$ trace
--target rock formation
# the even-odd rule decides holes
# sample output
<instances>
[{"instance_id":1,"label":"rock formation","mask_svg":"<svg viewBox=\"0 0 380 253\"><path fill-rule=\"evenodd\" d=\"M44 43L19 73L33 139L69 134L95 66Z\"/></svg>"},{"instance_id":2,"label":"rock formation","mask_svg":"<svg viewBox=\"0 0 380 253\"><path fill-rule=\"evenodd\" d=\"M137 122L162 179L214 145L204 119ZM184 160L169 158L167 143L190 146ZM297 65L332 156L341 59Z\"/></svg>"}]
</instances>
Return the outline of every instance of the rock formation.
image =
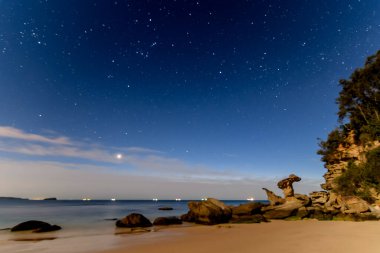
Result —
<instances>
[{"instance_id":1,"label":"rock formation","mask_svg":"<svg viewBox=\"0 0 380 253\"><path fill-rule=\"evenodd\" d=\"M182 224L182 220L176 217L172 216L173 217L159 217L154 220L153 225L157 226L172 225L177 225Z\"/></svg>"},{"instance_id":2,"label":"rock formation","mask_svg":"<svg viewBox=\"0 0 380 253\"><path fill-rule=\"evenodd\" d=\"M231 208L227 206L222 202L216 199L209 198L205 201L197 202L192 201L188 203L189 211L188 213L181 216L181 219L184 221L193 222L201 224L210 225L222 223L227 223L232 216L232 212Z\"/></svg>"},{"instance_id":3,"label":"rock formation","mask_svg":"<svg viewBox=\"0 0 380 253\"><path fill-rule=\"evenodd\" d=\"M265 188L261 188L266 192L268 200L270 203L270 205L275 206L273 205L283 204L285 201L286 200L281 197L275 194L271 191Z\"/></svg>"},{"instance_id":4,"label":"rock formation","mask_svg":"<svg viewBox=\"0 0 380 253\"><path fill-rule=\"evenodd\" d=\"M278 182L277 186L281 189L283 190L284 198L285 196L285 201L293 200L294 198L294 191L293 186L292 186L294 182L298 182L302 179L301 178L293 174L292 173L289 177L282 180Z\"/></svg>"},{"instance_id":5,"label":"rock formation","mask_svg":"<svg viewBox=\"0 0 380 253\"><path fill-rule=\"evenodd\" d=\"M118 227L134 228L137 227L151 227L152 225L152 223L144 216L140 214L137 213L133 213L129 215L123 218L124 219L117 220L116 225Z\"/></svg>"}]
</instances>

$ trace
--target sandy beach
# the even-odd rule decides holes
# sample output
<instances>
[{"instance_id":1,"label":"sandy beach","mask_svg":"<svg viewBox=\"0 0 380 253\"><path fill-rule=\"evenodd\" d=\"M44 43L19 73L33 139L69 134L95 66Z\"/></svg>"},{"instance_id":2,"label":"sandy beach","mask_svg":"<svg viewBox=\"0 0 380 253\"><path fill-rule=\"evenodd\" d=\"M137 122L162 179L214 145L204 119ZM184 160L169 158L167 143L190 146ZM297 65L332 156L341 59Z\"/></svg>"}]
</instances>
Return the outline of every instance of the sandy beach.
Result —
<instances>
[{"instance_id":1,"label":"sandy beach","mask_svg":"<svg viewBox=\"0 0 380 253\"><path fill-rule=\"evenodd\" d=\"M132 242L131 240L119 240L120 244L115 249L104 251L102 253L122 253L126 252L141 253L153 252L158 253L176 252L180 253L207 252L229 253L233 252L246 253L276 252L289 253L315 253L325 252L334 253L349 253L360 252L375 253L379 252L380 244L380 223L376 221L358 222L328 221L305 220L303 221L279 221L281 220L268 223L256 224L227 224L212 226L199 226L180 228L171 228L163 229L154 233L160 233L165 232L166 237L153 237L149 240L136 240Z\"/></svg>"}]
</instances>

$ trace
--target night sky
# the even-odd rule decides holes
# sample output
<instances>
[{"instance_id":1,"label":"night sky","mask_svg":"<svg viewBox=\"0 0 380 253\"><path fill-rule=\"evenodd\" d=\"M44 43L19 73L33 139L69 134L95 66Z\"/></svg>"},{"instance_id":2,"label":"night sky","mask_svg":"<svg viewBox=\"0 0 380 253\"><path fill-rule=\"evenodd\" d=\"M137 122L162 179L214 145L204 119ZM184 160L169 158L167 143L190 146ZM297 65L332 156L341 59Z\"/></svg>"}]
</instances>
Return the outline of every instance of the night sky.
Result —
<instances>
[{"instance_id":1,"label":"night sky","mask_svg":"<svg viewBox=\"0 0 380 253\"><path fill-rule=\"evenodd\" d=\"M50 0L42 1L0 0L0 173L0 195L43 196L47 194L70 198L89 196L94 197L147 198L158 196L164 198L180 197L197 198L204 194L224 198L245 198L249 195L262 197L261 186L272 187L277 179L295 173L304 179L299 191L318 190L324 170L317 153L319 137L324 138L337 124L335 99L339 93L338 79L349 77L353 70L363 65L365 58L380 49L380 2L376 0L335 1L331 0L311 1L302 0L286 1L275 0L197 1L163 0L105 1Z\"/></svg>"}]
</instances>

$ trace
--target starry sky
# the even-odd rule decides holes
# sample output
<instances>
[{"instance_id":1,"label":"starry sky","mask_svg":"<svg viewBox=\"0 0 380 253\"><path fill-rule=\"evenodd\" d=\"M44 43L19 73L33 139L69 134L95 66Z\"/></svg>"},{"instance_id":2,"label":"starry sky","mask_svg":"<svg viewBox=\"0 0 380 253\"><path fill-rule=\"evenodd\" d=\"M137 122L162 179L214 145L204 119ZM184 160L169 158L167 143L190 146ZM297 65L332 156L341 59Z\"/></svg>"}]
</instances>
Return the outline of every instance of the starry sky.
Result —
<instances>
[{"instance_id":1,"label":"starry sky","mask_svg":"<svg viewBox=\"0 0 380 253\"><path fill-rule=\"evenodd\" d=\"M319 138L323 138L337 125L335 100L339 93L338 79L349 77L353 70L363 65L365 58L380 49L380 2L376 0L323 0L319 1L241 0L232 1L190 0L126 0L104 1L48 0L40 1L0 0L0 191L0 195L19 195L30 197L52 195L64 198L80 198L85 195L95 198L149 198L156 196L163 198L199 198L205 195L226 198L264 197L261 187L275 187L275 181L294 172L303 178L297 189L302 192L320 189L324 169L316 152Z\"/></svg>"}]
</instances>

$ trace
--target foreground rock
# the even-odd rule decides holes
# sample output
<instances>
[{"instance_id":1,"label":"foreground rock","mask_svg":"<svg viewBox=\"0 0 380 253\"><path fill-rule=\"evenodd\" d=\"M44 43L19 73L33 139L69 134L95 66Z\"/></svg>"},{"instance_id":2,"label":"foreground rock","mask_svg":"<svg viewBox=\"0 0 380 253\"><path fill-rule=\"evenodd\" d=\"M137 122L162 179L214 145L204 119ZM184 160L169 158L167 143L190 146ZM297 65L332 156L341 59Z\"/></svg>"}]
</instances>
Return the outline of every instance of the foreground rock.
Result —
<instances>
[{"instance_id":1,"label":"foreground rock","mask_svg":"<svg viewBox=\"0 0 380 253\"><path fill-rule=\"evenodd\" d=\"M232 209L232 215L242 216L258 214L262 214L261 209L264 205L262 203L256 202L252 202L250 203L244 204L234 207L230 208Z\"/></svg>"},{"instance_id":2,"label":"foreground rock","mask_svg":"<svg viewBox=\"0 0 380 253\"><path fill-rule=\"evenodd\" d=\"M188 202L189 212L181 216L181 220L189 222L194 222L200 224L211 225L229 222L232 216L232 209L224 204L224 203L216 199L209 198L205 201L197 202Z\"/></svg>"},{"instance_id":3,"label":"foreground rock","mask_svg":"<svg viewBox=\"0 0 380 253\"><path fill-rule=\"evenodd\" d=\"M262 210L264 213L264 217L268 219L283 219L292 216L296 215L298 211L298 209L304 206L302 202L297 200L292 200L294 201L288 201L283 204L275 206L271 206L263 207Z\"/></svg>"},{"instance_id":4,"label":"foreground rock","mask_svg":"<svg viewBox=\"0 0 380 253\"><path fill-rule=\"evenodd\" d=\"M177 225L182 224L182 220L177 217L171 216L173 217L159 217L154 220L153 225L160 226L173 225Z\"/></svg>"},{"instance_id":5,"label":"foreground rock","mask_svg":"<svg viewBox=\"0 0 380 253\"><path fill-rule=\"evenodd\" d=\"M61 229L61 227L56 225L52 225L48 223L41 221L34 220L30 220L19 224L11 228L11 232L27 231L31 231L36 233L47 232L56 231Z\"/></svg>"},{"instance_id":6,"label":"foreground rock","mask_svg":"<svg viewBox=\"0 0 380 253\"><path fill-rule=\"evenodd\" d=\"M133 213L120 220L117 220L116 225L118 227L132 228L139 227L151 227L152 225L152 223L144 216L140 214L136 213Z\"/></svg>"}]
</instances>

